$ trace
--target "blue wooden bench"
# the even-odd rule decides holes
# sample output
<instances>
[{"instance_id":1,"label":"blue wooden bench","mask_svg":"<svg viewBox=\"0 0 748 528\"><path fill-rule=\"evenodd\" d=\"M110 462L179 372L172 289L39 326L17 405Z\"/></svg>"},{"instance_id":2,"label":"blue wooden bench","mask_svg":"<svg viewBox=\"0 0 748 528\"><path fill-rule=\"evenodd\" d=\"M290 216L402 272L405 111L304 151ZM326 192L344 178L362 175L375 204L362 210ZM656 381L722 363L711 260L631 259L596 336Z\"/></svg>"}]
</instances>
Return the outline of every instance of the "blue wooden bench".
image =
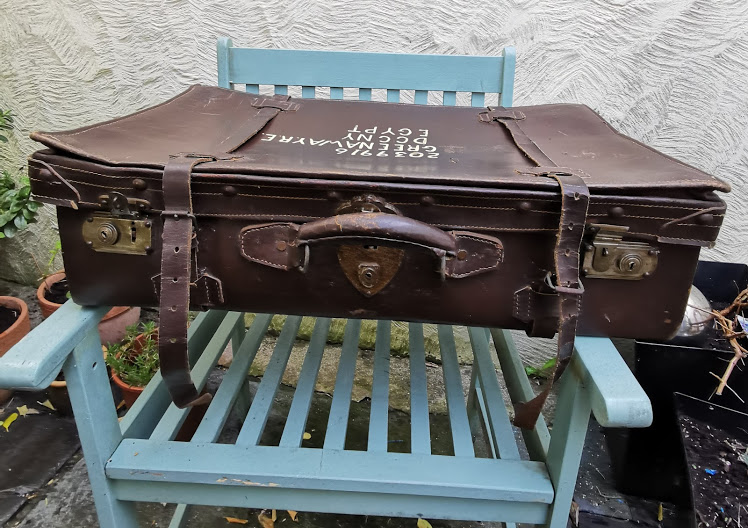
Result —
<instances>
[{"instance_id":1,"label":"blue wooden bench","mask_svg":"<svg viewBox=\"0 0 748 528\"><path fill-rule=\"evenodd\" d=\"M300 447L331 320L317 318L278 446L259 443L302 319L288 316L254 399L250 402L246 376L270 324L271 315L261 313L246 330L243 314L215 310L199 314L190 327L188 343L193 379L201 390L229 341L235 356L191 442L173 441L188 412L172 405L161 377L158 373L120 423L113 403L96 325L107 307L82 308L69 301L0 359L0 387L38 389L46 387L62 369L66 377L101 527L135 527L134 501L178 503L171 527L182 526L189 505L217 505L356 514L492 521L532 523L557 528L566 526L590 412L605 427L647 427L652 417L650 403L609 339L578 337L572 364L561 379L552 433L542 418L533 430L522 431L527 457L521 457L495 370L489 341L493 339L508 393L514 402L530 400L533 392L509 333L500 329L469 328L473 357L472 379L468 400L464 400L452 326L437 327L453 448L453 455L433 454L429 424L423 325L409 323L411 436L409 453L388 452L388 406L391 322L377 322L367 450L345 450L345 445L361 320L347 321L323 448ZM330 98L343 98L343 88L358 88L359 99L371 99L373 89L387 89L387 101L400 101L400 90L415 90L414 103L427 104L430 91L439 90L443 104L456 104L458 92L470 92L471 105L483 106L485 93L499 93L505 106L511 106L515 50L506 48L502 57L467 57L240 49L226 39L218 40L219 85L227 88L243 84L250 93L271 84L276 93L286 93L289 86L301 86L302 97L315 97L317 87L330 87ZM235 405L246 416L235 444L215 443ZM477 457L474 439L479 427L488 441L489 458Z\"/></svg>"}]
</instances>

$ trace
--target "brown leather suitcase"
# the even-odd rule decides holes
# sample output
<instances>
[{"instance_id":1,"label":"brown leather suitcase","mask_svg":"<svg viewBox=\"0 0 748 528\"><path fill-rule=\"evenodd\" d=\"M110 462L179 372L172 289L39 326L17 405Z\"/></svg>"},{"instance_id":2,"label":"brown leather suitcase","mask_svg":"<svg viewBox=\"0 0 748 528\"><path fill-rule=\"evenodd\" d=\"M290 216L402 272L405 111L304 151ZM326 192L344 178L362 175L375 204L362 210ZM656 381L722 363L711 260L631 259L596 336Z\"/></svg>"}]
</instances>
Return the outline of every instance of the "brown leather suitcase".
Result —
<instances>
[{"instance_id":1,"label":"brown leather suitcase","mask_svg":"<svg viewBox=\"0 0 748 528\"><path fill-rule=\"evenodd\" d=\"M575 334L655 339L671 337L681 321L700 249L715 241L726 209L714 191L729 191L728 184L620 134L586 106L565 104L510 108L445 107L266 97L212 87L194 86L172 100L130 116L68 132L31 134L47 147L30 158L30 176L35 199L57 205L65 265L73 299L80 304L161 306L161 366L176 403L183 406L196 402L185 359L187 309L215 308L342 317L399 319L524 329L533 335L548 336L560 332L558 376L571 354Z\"/></svg>"}]
</instances>

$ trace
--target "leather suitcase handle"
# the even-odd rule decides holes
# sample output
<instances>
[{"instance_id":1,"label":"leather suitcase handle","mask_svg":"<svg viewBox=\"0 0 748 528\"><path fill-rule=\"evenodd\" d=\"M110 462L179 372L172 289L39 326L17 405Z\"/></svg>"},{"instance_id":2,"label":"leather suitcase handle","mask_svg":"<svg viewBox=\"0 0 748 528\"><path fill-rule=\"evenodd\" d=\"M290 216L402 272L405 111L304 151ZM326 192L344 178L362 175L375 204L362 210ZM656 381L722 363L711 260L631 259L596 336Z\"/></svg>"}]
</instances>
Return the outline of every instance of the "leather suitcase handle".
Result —
<instances>
[{"instance_id":1,"label":"leather suitcase handle","mask_svg":"<svg viewBox=\"0 0 748 528\"><path fill-rule=\"evenodd\" d=\"M369 240L380 245L415 245L430 249L439 256L455 256L457 249L456 239L444 231L414 219L393 214L383 213L350 213L313 221L301 225L298 231L297 241L299 246L319 242L334 241Z\"/></svg>"},{"instance_id":2,"label":"leather suitcase handle","mask_svg":"<svg viewBox=\"0 0 748 528\"><path fill-rule=\"evenodd\" d=\"M243 257L252 262L281 270L299 269L303 271L307 268L311 245L324 242L361 244L366 243L393 247L412 246L424 248L432 252L441 262L438 270L442 277L458 279L492 271L502 263L504 254L503 245L500 240L492 236L474 232L454 231L447 232L417 220L389 213L351 213L315 220L301 225L290 223L268 223L245 226L239 233L239 248Z\"/></svg>"}]
</instances>

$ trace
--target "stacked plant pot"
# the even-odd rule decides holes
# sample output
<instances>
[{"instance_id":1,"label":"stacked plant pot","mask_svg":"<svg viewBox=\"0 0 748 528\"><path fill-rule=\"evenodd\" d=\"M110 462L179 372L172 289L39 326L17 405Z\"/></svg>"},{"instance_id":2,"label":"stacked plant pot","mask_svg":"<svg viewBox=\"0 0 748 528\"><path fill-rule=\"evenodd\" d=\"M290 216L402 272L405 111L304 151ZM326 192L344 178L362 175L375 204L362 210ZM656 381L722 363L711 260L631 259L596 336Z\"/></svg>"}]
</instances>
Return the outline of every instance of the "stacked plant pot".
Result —
<instances>
[{"instance_id":1,"label":"stacked plant pot","mask_svg":"<svg viewBox=\"0 0 748 528\"><path fill-rule=\"evenodd\" d=\"M24 301L14 297L0 296L0 357L4 355L7 351L24 337L30 330L30 324L28 308ZM5 389L0 389L0 403L7 401L13 392Z\"/></svg>"}]
</instances>

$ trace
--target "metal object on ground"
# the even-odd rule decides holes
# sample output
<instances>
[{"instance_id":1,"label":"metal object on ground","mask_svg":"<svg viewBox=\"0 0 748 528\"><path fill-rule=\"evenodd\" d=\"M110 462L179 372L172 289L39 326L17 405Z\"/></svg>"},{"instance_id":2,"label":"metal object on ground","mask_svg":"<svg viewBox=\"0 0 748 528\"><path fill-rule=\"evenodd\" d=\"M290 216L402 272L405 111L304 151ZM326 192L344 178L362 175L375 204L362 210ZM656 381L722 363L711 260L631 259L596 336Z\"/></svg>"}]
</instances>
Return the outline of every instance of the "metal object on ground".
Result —
<instances>
[{"instance_id":1,"label":"metal object on ground","mask_svg":"<svg viewBox=\"0 0 748 528\"><path fill-rule=\"evenodd\" d=\"M690 291L686 310L682 321L676 336L681 338L701 335L708 327L714 324L711 314L712 308L708 300L705 296L696 286L692 286Z\"/></svg>"}]
</instances>

